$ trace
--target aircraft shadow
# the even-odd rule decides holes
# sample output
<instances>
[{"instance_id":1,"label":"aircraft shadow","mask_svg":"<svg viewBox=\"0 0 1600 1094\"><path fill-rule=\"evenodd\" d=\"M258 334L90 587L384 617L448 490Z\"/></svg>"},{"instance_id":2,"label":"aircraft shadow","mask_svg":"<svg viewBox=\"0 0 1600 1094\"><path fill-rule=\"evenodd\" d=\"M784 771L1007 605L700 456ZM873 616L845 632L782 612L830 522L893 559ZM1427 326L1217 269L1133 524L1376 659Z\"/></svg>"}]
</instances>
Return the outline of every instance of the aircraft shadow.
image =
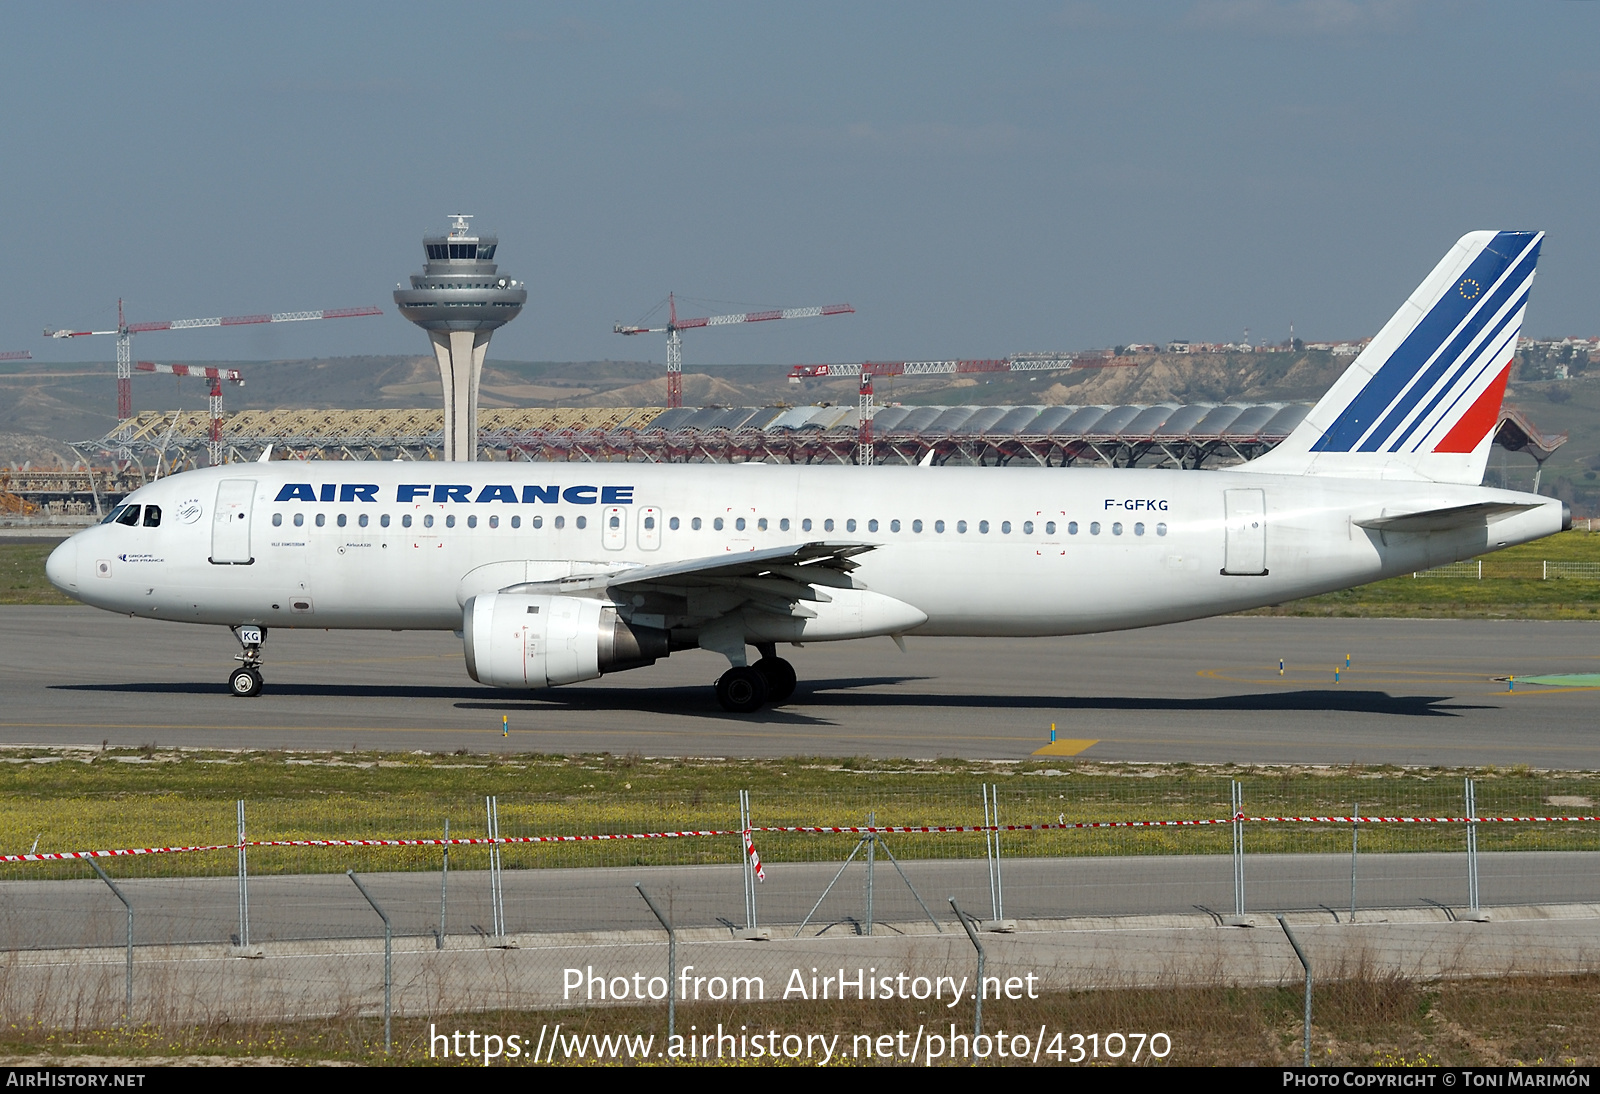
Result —
<instances>
[{"instance_id":1,"label":"aircraft shadow","mask_svg":"<svg viewBox=\"0 0 1600 1094\"><path fill-rule=\"evenodd\" d=\"M865 692L861 689L923 682L926 676L885 676L802 681L790 705L764 709L754 715L726 715L718 708L707 685L654 688L577 687L530 694L495 690L473 685L451 686L269 682L265 697L353 699L429 699L453 701L454 708L466 710L549 712L623 711L801 725L833 723L830 714L848 709L896 709L930 707L997 710L1112 711L1166 713L1325 712L1437 718L1459 717L1463 712L1499 708L1495 705L1463 703L1448 695L1397 695L1371 690L1303 690L1189 698L1036 694L932 693L919 691ZM52 691L121 694L227 696L225 685L212 682L143 682L50 685Z\"/></svg>"}]
</instances>

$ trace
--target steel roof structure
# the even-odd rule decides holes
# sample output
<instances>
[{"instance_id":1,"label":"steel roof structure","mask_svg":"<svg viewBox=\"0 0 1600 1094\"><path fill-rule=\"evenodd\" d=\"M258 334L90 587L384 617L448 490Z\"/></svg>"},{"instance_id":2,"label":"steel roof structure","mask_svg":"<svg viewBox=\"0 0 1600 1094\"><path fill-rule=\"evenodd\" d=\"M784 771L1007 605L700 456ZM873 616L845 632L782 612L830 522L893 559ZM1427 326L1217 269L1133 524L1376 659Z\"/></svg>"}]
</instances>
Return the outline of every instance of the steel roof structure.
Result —
<instances>
[{"instance_id":1,"label":"steel roof structure","mask_svg":"<svg viewBox=\"0 0 1600 1094\"><path fill-rule=\"evenodd\" d=\"M873 420L876 462L916 464L931 454L934 463L1051 466L1082 464L1192 468L1238 463L1262 454L1285 438L1310 410L1305 403L1102 405L1098 406L887 406ZM855 406L615 408L501 409L482 411L481 458L581 461L854 463L859 432ZM437 460L442 446L442 410L240 410L226 416L222 433L228 461L252 460L271 444L275 458ZM144 412L103 438L75 446L89 459L113 455L140 468L200 466L211 423L203 411L172 414ZM1543 435L1519 410L1505 411L1495 439L1509 450L1526 452L1541 464L1567 437Z\"/></svg>"}]
</instances>

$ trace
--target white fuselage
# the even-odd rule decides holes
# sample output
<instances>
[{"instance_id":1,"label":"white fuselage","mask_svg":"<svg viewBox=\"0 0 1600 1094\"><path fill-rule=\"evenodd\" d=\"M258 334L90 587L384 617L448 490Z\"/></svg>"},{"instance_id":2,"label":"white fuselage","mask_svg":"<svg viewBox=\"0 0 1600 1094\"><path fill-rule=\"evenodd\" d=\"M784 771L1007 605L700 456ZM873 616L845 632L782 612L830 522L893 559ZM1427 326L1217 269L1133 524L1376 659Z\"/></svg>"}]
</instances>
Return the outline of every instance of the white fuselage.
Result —
<instances>
[{"instance_id":1,"label":"white fuselage","mask_svg":"<svg viewBox=\"0 0 1600 1094\"><path fill-rule=\"evenodd\" d=\"M1290 600L1458 560L1555 533L1563 527L1560 501L1484 487L1223 471L581 463L407 463L286 461L235 465L181 474L140 488L124 501L161 509L158 527L102 524L75 535L49 561L50 580L87 604L140 617L228 625L459 630L466 598L520 581L545 581L588 569L660 564L820 540L875 544L857 558L856 585L912 606L927 618L907 633L980 636L1066 635L1161 624ZM1355 521L1487 501L1533 506L1474 527L1425 534L1370 531ZM232 498L230 512L218 514L219 496Z\"/></svg>"}]
</instances>

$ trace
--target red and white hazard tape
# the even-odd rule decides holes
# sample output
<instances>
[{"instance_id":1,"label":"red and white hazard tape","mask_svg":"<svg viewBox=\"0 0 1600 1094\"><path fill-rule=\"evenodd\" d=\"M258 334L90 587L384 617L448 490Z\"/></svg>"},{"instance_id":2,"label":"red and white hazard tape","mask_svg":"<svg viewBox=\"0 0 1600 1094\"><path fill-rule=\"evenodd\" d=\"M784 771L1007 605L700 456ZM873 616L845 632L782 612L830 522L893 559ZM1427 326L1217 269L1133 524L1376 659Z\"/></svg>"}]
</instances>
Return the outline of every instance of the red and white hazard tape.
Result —
<instances>
[{"instance_id":1,"label":"red and white hazard tape","mask_svg":"<svg viewBox=\"0 0 1600 1094\"><path fill-rule=\"evenodd\" d=\"M753 833L841 834L910 834L1056 831L1086 829L1221 826L1242 823L1430 824L1564 823L1600 821L1600 816L1387 817L1378 816L1240 816L1231 818L1053 823L1010 825L932 826L767 826L738 830L689 830L654 832L532 836L427 838L263 840L211 845L167 846L0 855L0 863L44 862L281 847L438 847L597 842L705 837L740 836L759 876L763 873L760 857L754 846Z\"/></svg>"}]
</instances>

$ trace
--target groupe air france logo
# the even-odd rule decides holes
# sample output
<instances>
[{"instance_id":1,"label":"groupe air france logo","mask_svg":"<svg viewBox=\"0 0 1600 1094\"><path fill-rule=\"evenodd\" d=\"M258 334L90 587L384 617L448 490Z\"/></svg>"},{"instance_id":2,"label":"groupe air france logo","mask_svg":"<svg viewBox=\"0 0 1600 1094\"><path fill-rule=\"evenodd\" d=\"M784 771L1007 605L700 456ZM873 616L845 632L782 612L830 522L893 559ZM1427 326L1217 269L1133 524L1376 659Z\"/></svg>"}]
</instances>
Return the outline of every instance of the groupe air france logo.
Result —
<instances>
[{"instance_id":1,"label":"groupe air france logo","mask_svg":"<svg viewBox=\"0 0 1600 1094\"><path fill-rule=\"evenodd\" d=\"M1456 287L1463 298L1469 301L1476 299L1481 293L1481 285L1473 278L1464 278Z\"/></svg>"}]
</instances>

